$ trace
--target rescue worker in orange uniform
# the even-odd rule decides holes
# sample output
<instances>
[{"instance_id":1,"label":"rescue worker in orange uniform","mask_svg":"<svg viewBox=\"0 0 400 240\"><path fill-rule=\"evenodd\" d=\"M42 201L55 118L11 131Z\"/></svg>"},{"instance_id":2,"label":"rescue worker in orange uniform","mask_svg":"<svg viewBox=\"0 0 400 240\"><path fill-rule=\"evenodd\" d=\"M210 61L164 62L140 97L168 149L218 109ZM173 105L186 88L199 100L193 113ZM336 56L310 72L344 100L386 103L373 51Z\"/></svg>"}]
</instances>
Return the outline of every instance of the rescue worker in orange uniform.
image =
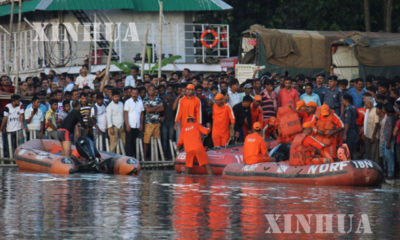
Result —
<instances>
[{"instance_id":1,"label":"rescue worker in orange uniform","mask_svg":"<svg viewBox=\"0 0 400 240\"><path fill-rule=\"evenodd\" d=\"M315 138L326 146L325 151L329 153L333 158L336 158L336 148L338 144L338 133L344 129L344 125L340 118L337 116L333 110L330 110L329 105L323 104L320 109L320 114L316 116L314 131Z\"/></svg>"},{"instance_id":2,"label":"rescue worker in orange uniform","mask_svg":"<svg viewBox=\"0 0 400 240\"><path fill-rule=\"evenodd\" d=\"M187 121L189 115L195 117L197 123L201 123L201 118L202 114L201 109L201 103L200 99L195 96L194 97L195 88L193 84L188 84L186 88L185 95L185 96L180 99L175 119L175 127L174 125L175 130L178 130L178 123L180 122L181 129L186 125Z\"/></svg>"},{"instance_id":3,"label":"rescue worker in orange uniform","mask_svg":"<svg viewBox=\"0 0 400 240\"><path fill-rule=\"evenodd\" d=\"M243 158L244 162L248 165L265 162L269 162L270 161L270 157L268 155L266 143L261 135L262 125L258 122L254 122L253 127L254 132L246 136L244 143L243 150Z\"/></svg>"},{"instance_id":4,"label":"rescue worker in orange uniform","mask_svg":"<svg viewBox=\"0 0 400 240\"><path fill-rule=\"evenodd\" d=\"M266 128L264 127L265 131L264 132L264 138L267 139L271 138L271 137L275 139L277 138L276 127L276 118L274 117L270 117L268 120L264 121L264 125L266 126Z\"/></svg>"},{"instance_id":5,"label":"rescue worker in orange uniform","mask_svg":"<svg viewBox=\"0 0 400 240\"><path fill-rule=\"evenodd\" d=\"M313 125L309 122L305 122L303 125L303 133L298 134L294 139L290 147L290 155L289 164L292 166L313 165L318 164L329 163L333 162L331 155L323 150L326 146L315 138L311 136L313 129Z\"/></svg>"},{"instance_id":6,"label":"rescue worker in orange uniform","mask_svg":"<svg viewBox=\"0 0 400 240\"><path fill-rule=\"evenodd\" d=\"M316 103L312 101L311 101L306 104L306 111L307 115L303 118L303 122L312 122L310 123L315 124L316 116L317 115L319 111L318 107Z\"/></svg>"},{"instance_id":7,"label":"rescue worker in orange uniform","mask_svg":"<svg viewBox=\"0 0 400 240\"><path fill-rule=\"evenodd\" d=\"M261 107L261 103L262 99L261 95L256 95L253 100L253 102L250 106L251 111L252 123L253 124L256 122L258 122L262 124L263 114Z\"/></svg>"},{"instance_id":8,"label":"rescue worker in orange uniform","mask_svg":"<svg viewBox=\"0 0 400 240\"><path fill-rule=\"evenodd\" d=\"M307 115L306 108L307 110L306 104L304 100L299 100L298 102L297 100L296 106L296 110L302 122L304 122L304 120L303 120Z\"/></svg>"},{"instance_id":9,"label":"rescue worker in orange uniform","mask_svg":"<svg viewBox=\"0 0 400 240\"><path fill-rule=\"evenodd\" d=\"M203 127L200 123L196 122L193 116L189 115L186 121L187 123L181 128L181 132L177 146L179 149L183 144L186 155L186 164L185 173L187 174L189 173L189 169L193 167L195 157L199 165L200 166L205 166L208 174L212 176L212 170L209 164L208 159L205 148L202 143L201 134L206 135L210 133L209 129Z\"/></svg>"},{"instance_id":10,"label":"rescue worker in orange uniform","mask_svg":"<svg viewBox=\"0 0 400 240\"><path fill-rule=\"evenodd\" d=\"M214 147L226 146L228 143L230 138L233 138L234 134L234 126L235 120L234 115L232 110L229 106L225 104L224 99L224 95L220 93L214 97L215 103L213 106L212 119L213 119L212 136Z\"/></svg>"}]
</instances>

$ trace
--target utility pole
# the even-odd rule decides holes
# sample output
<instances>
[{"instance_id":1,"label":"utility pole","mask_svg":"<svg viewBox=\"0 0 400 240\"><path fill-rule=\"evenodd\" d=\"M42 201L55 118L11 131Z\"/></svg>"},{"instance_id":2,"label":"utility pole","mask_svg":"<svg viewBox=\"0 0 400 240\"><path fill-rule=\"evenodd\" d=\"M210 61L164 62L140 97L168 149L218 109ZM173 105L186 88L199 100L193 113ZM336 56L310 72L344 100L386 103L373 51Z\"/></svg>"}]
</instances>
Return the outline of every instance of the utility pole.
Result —
<instances>
[{"instance_id":1,"label":"utility pole","mask_svg":"<svg viewBox=\"0 0 400 240\"><path fill-rule=\"evenodd\" d=\"M13 35L13 26L14 8L15 0L11 0L11 4L10 17L9 31L10 35L9 36L8 41L10 45L8 50L9 50L7 65L6 67L7 71L7 75L10 77L11 70L12 64L11 66L12 56L11 58L12 53Z\"/></svg>"},{"instance_id":2,"label":"utility pole","mask_svg":"<svg viewBox=\"0 0 400 240\"><path fill-rule=\"evenodd\" d=\"M158 78L161 78L162 58L162 23L163 7L163 3L161 0L159 3L159 27L158 38L159 36L158 43Z\"/></svg>"},{"instance_id":3,"label":"utility pole","mask_svg":"<svg viewBox=\"0 0 400 240\"><path fill-rule=\"evenodd\" d=\"M16 68L15 87L15 94L19 93L18 92L18 83L20 67L20 57L21 59L20 52L20 46L22 42L21 39L21 33L20 35L21 28L21 24L22 6L22 0L18 0L18 17L17 34L16 36L17 38L15 50L16 52Z\"/></svg>"}]
</instances>

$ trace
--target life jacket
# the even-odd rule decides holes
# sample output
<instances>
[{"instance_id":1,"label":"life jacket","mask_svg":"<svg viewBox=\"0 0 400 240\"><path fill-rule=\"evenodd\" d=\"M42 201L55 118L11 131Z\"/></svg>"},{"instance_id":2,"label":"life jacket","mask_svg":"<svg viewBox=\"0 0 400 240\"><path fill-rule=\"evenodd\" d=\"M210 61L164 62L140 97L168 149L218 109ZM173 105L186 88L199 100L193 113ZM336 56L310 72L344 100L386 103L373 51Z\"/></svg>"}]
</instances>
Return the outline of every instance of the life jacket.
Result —
<instances>
[{"instance_id":1,"label":"life jacket","mask_svg":"<svg viewBox=\"0 0 400 240\"><path fill-rule=\"evenodd\" d=\"M322 118L319 113L316 117L316 120L315 125L316 129L322 131L326 133L330 131L335 129L335 126L332 121L334 111L331 110L331 114L327 117L324 117ZM318 134L316 134L316 139L328 146L332 143L332 137L328 136L322 136Z\"/></svg>"},{"instance_id":2,"label":"life jacket","mask_svg":"<svg viewBox=\"0 0 400 240\"><path fill-rule=\"evenodd\" d=\"M277 140L281 143L287 143L291 141L298 132L299 134L302 130L302 128L300 120L298 114L293 110L287 106L279 108L277 115L277 124L279 135L279 139Z\"/></svg>"},{"instance_id":3,"label":"life jacket","mask_svg":"<svg viewBox=\"0 0 400 240\"><path fill-rule=\"evenodd\" d=\"M313 164L309 162L314 158L315 154L315 149L312 147L306 147L303 145L303 141L307 134L301 133L297 135L296 135L293 140L290 147L290 155L289 164L293 166L297 166L308 165Z\"/></svg>"},{"instance_id":4,"label":"life jacket","mask_svg":"<svg viewBox=\"0 0 400 240\"><path fill-rule=\"evenodd\" d=\"M366 113L366 109L364 108L358 108L356 109L357 113L356 125L359 126L363 126L364 124L364 118Z\"/></svg>"},{"instance_id":5,"label":"life jacket","mask_svg":"<svg viewBox=\"0 0 400 240\"><path fill-rule=\"evenodd\" d=\"M340 161L346 161L351 160L351 157L347 144L342 144L337 150L337 157L339 160Z\"/></svg>"}]
</instances>

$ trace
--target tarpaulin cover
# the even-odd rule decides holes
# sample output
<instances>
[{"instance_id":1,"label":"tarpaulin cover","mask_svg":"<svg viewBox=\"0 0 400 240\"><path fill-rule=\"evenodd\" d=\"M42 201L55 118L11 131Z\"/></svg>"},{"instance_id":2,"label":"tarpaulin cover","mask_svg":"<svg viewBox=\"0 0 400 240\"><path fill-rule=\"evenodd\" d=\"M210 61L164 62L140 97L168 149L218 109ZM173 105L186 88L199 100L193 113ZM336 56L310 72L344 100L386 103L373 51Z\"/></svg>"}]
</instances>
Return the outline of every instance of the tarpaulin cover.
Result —
<instances>
[{"instance_id":1,"label":"tarpaulin cover","mask_svg":"<svg viewBox=\"0 0 400 240\"><path fill-rule=\"evenodd\" d=\"M328 71L331 63L330 56L330 47L333 42L344 42L344 38L350 38L356 43L351 47L354 47L356 57L361 64L367 66L400 66L400 34L390 33L364 33L345 31L316 31L294 30L267 29L259 25L251 25L250 32L255 33L259 40L257 56L257 65L262 65L287 69L306 69L311 72L315 73L316 69Z\"/></svg>"}]
</instances>

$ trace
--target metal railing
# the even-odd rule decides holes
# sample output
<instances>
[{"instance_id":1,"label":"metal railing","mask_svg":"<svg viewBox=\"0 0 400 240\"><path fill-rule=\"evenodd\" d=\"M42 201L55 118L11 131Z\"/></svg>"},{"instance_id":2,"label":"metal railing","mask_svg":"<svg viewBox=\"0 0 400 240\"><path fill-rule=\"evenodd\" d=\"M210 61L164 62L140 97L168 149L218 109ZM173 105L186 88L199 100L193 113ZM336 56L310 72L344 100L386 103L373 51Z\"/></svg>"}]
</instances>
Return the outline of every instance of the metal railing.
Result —
<instances>
[{"instance_id":1,"label":"metal railing","mask_svg":"<svg viewBox=\"0 0 400 240\"><path fill-rule=\"evenodd\" d=\"M32 29L20 31L19 40L17 42L17 33L13 32L13 43L9 42L7 33L0 33L0 74L5 74L8 67L11 67L11 73L15 72L19 63L19 70L20 74L37 72L44 68L68 67L81 66L85 61L89 55L92 55L92 65L98 65L105 64L107 56L105 53L109 49L102 48L97 44L93 44L91 48L89 42L60 41L56 42L50 42L37 41L37 33ZM166 57L174 55L179 55L183 57L175 62L179 63L219 63L219 59L229 57L229 25L221 24L193 23L175 23L172 22L163 24L162 40L162 55ZM141 23L136 25L139 41L124 41L126 32L129 27L126 23L122 23L116 27L114 35L115 43L113 48L118 55L114 57L120 62L139 62L144 58L151 63L157 62L158 40L158 23ZM218 42L214 48L206 48L201 42L201 34L207 30L214 30L217 34ZM146 56L141 56L144 45L144 36L147 29L149 30L148 39L147 43L151 50L150 59ZM100 15L96 15L92 18L101 23L109 20ZM213 41L213 35L206 35L207 44ZM81 31L77 33L80 40L84 39L84 32ZM105 27L101 27L99 31L101 34L105 34ZM12 56L9 63L9 51L10 47ZM70 34L67 33L65 38L70 39ZM19 62L17 63L17 51L19 55ZM48 32L50 39L52 33ZM223 36L226 40L221 41ZM64 37L63 33L59 36Z\"/></svg>"},{"instance_id":2,"label":"metal railing","mask_svg":"<svg viewBox=\"0 0 400 240\"><path fill-rule=\"evenodd\" d=\"M143 165L160 166L172 166L176 156L177 152L176 143L169 139L169 150L172 157L171 159L165 159L163 148L161 143L161 139L157 139L152 137L150 145L151 146L150 151L150 159L144 159L143 142L143 138L137 138L136 142L136 146L131 146L136 148L136 159L140 161ZM28 134L22 130L12 133L0 134L0 166L15 166L14 153L17 147L31 139L38 139L37 130L30 130ZM95 145L98 150L109 151L109 138L105 136L105 142L103 142L103 138L100 134L95 139ZM115 153L118 154L125 155L125 147L121 139L119 138ZM51 139L46 135L44 135L43 139ZM6 141L4 141L3 136L6 136Z\"/></svg>"}]
</instances>

